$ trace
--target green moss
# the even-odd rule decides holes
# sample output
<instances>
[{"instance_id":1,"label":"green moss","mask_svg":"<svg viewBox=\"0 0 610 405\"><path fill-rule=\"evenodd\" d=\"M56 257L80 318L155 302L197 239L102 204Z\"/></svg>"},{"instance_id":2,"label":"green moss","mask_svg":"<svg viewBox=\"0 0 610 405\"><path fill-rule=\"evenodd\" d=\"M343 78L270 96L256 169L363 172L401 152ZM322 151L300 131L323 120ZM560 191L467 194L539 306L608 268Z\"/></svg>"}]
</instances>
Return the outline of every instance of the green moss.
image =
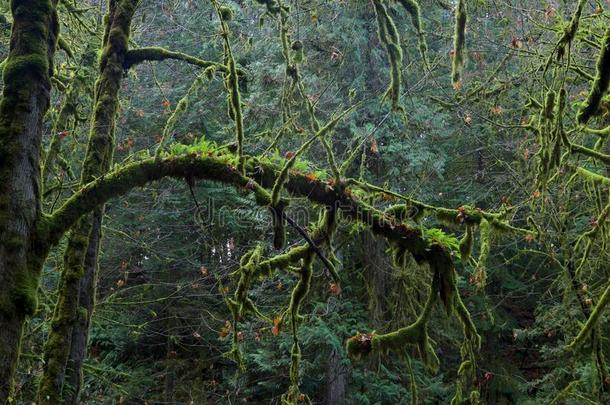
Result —
<instances>
[{"instance_id":1,"label":"green moss","mask_svg":"<svg viewBox=\"0 0 610 405\"><path fill-rule=\"evenodd\" d=\"M452 80L455 88L459 88L461 86L462 72L464 64L465 44L465 33L467 21L466 2L465 0L459 0L456 10L453 44Z\"/></svg>"},{"instance_id":2,"label":"green moss","mask_svg":"<svg viewBox=\"0 0 610 405\"><path fill-rule=\"evenodd\" d=\"M233 20L235 13L234 9L229 6L223 5L218 8L218 10L220 15L223 21L229 22Z\"/></svg>"},{"instance_id":3,"label":"green moss","mask_svg":"<svg viewBox=\"0 0 610 405\"><path fill-rule=\"evenodd\" d=\"M48 77L49 65L47 56L38 54L30 54L26 55L18 56L9 59L5 62L3 74L3 79L5 83L9 83L16 84L20 83L29 84L23 82L34 76L43 79Z\"/></svg>"},{"instance_id":4,"label":"green moss","mask_svg":"<svg viewBox=\"0 0 610 405\"><path fill-rule=\"evenodd\" d=\"M580 20L584 7L588 1L586 0L579 0L576 8L567 27L563 31L561 36L557 43L556 47L557 59L560 60L562 59L565 53L565 49L570 45L575 37L579 27ZM547 63L545 70L550 66L550 63ZM552 57L553 53L549 56Z\"/></svg>"},{"instance_id":5,"label":"green moss","mask_svg":"<svg viewBox=\"0 0 610 405\"><path fill-rule=\"evenodd\" d=\"M463 237L460 241L459 249L460 251L460 256L462 263L467 264L469 261L472 250L473 244L473 226L467 226L466 231Z\"/></svg>"},{"instance_id":6,"label":"green moss","mask_svg":"<svg viewBox=\"0 0 610 405\"><path fill-rule=\"evenodd\" d=\"M384 96L391 99L392 109L396 111L402 111L403 109L400 105L400 92L402 77L401 78L402 60L402 53L399 34L394 22L382 0L373 0L377 20L379 41L384 45L390 64L390 84Z\"/></svg>"},{"instance_id":7,"label":"green moss","mask_svg":"<svg viewBox=\"0 0 610 405\"><path fill-rule=\"evenodd\" d=\"M426 66L428 65L426 53L427 55L427 49L428 49L422 22L421 16L421 12L419 4L416 0L397 0L403 6L410 16L414 28L418 36L419 48L421 56L423 61Z\"/></svg>"},{"instance_id":8,"label":"green moss","mask_svg":"<svg viewBox=\"0 0 610 405\"><path fill-rule=\"evenodd\" d=\"M486 262L489 255L492 235L492 228L489 222L485 219L480 222L480 251L474 275L474 279L475 285L482 290L486 285L487 275Z\"/></svg>"},{"instance_id":9,"label":"green moss","mask_svg":"<svg viewBox=\"0 0 610 405\"><path fill-rule=\"evenodd\" d=\"M302 42L297 40L293 42L291 46L292 52L292 60L295 64L299 64L304 63L305 59L304 47Z\"/></svg>"},{"instance_id":10,"label":"green moss","mask_svg":"<svg viewBox=\"0 0 610 405\"><path fill-rule=\"evenodd\" d=\"M216 71L227 73L229 72L228 67L220 63L201 59L185 53L173 51L160 47L141 47L128 51L125 57L124 66L126 69L138 64L148 61L178 60L196 66L206 69L210 69L206 74L211 75Z\"/></svg>"},{"instance_id":11,"label":"green moss","mask_svg":"<svg viewBox=\"0 0 610 405\"><path fill-rule=\"evenodd\" d=\"M578 334L567 347L569 350L574 350L581 346L591 335L593 328L597 325L598 321L606 308L610 303L610 283L606 288L596 304L584 325L582 327Z\"/></svg>"},{"instance_id":12,"label":"green moss","mask_svg":"<svg viewBox=\"0 0 610 405\"><path fill-rule=\"evenodd\" d=\"M26 316L32 316L36 312L38 304L38 291L39 277L28 271L24 271L19 273L16 278L14 288L11 294L15 310Z\"/></svg>"},{"instance_id":13,"label":"green moss","mask_svg":"<svg viewBox=\"0 0 610 405\"><path fill-rule=\"evenodd\" d=\"M346 344L346 351L350 357L355 359L359 359L363 357L367 357L372 351L372 339L374 335L370 334L361 333L357 333L356 335L351 337L347 339Z\"/></svg>"},{"instance_id":14,"label":"green moss","mask_svg":"<svg viewBox=\"0 0 610 405\"><path fill-rule=\"evenodd\" d=\"M584 106L580 110L577 115L577 119L579 123L584 124L588 122L593 115L597 114L602 98L608 89L610 82L610 28L608 28L604 37L601 50L597 62L597 67L596 74Z\"/></svg>"}]
</instances>

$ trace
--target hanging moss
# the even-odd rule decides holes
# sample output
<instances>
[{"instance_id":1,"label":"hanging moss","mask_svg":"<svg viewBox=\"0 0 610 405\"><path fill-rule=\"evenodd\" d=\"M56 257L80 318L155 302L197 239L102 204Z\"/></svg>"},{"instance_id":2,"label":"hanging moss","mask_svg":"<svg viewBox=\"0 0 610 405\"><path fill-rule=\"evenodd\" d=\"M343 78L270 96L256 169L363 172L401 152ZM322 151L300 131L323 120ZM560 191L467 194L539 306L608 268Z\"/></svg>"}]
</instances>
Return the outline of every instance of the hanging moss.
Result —
<instances>
[{"instance_id":1,"label":"hanging moss","mask_svg":"<svg viewBox=\"0 0 610 405\"><path fill-rule=\"evenodd\" d=\"M435 273L430 288L428 297L426 302L424 308L418 318L413 324L385 334L365 333L358 333L346 341L346 351L352 357L356 359L366 357L372 353L386 354L391 351L395 352L404 350L405 346L409 344L413 344L417 346L423 362L430 370L434 372L438 369L439 361L434 350L431 346L427 332L427 324L430 318L433 306L437 299L440 281L438 273Z\"/></svg>"},{"instance_id":2,"label":"hanging moss","mask_svg":"<svg viewBox=\"0 0 610 405\"><path fill-rule=\"evenodd\" d=\"M299 280L292 291L290 302L287 312L290 316L291 324L292 328L293 342L291 353L290 380L291 384L287 393L283 395L283 402L288 403L296 403L300 396L299 383L299 375L301 356L302 356L298 337L298 327L303 318L300 314L300 309L303 302L310 289L313 272L312 266L314 257L313 251L310 251L308 255L303 259L303 263L301 267Z\"/></svg>"},{"instance_id":3,"label":"hanging moss","mask_svg":"<svg viewBox=\"0 0 610 405\"><path fill-rule=\"evenodd\" d=\"M454 311L458 294L457 289L457 273L450 259L447 255L439 255L430 263L431 267L439 279L439 294L448 315L451 315Z\"/></svg>"},{"instance_id":4,"label":"hanging moss","mask_svg":"<svg viewBox=\"0 0 610 405\"><path fill-rule=\"evenodd\" d=\"M465 33L467 21L466 0L459 0L456 10L453 44L452 80L455 89L459 89L461 86L462 76L462 72L464 65L465 43Z\"/></svg>"},{"instance_id":5,"label":"hanging moss","mask_svg":"<svg viewBox=\"0 0 610 405\"><path fill-rule=\"evenodd\" d=\"M480 230L479 236L480 240L480 250L474 275L474 283L477 288L481 289L485 288L487 279L487 271L486 264L490 251L492 233L492 229L490 224L487 220L483 219L480 224L479 230Z\"/></svg>"},{"instance_id":6,"label":"hanging moss","mask_svg":"<svg viewBox=\"0 0 610 405\"><path fill-rule=\"evenodd\" d=\"M372 0L375 9L377 20L379 41L385 46L390 64L390 84L384 96L390 98L393 111L402 111L403 109L400 105L400 92L402 77L401 78L402 60L403 56L400 41L400 37L394 21L388 13L387 9L381 0Z\"/></svg>"},{"instance_id":7,"label":"hanging moss","mask_svg":"<svg viewBox=\"0 0 610 405\"><path fill-rule=\"evenodd\" d=\"M568 26L564 30L561 37L558 41L556 46L557 60L561 60L564 56L566 47L570 46L572 42L575 37L579 27L580 19L585 5L587 4L588 0L579 0L576 8ZM550 61L553 55L552 53L549 58L549 62L545 67L545 71L550 65Z\"/></svg>"},{"instance_id":8,"label":"hanging moss","mask_svg":"<svg viewBox=\"0 0 610 405\"><path fill-rule=\"evenodd\" d=\"M421 56L423 61L426 66L428 66L427 55L427 49L428 49L422 22L421 15L421 10L419 4L416 0L397 0L403 6L410 16L414 28L418 36L418 43Z\"/></svg>"},{"instance_id":9,"label":"hanging moss","mask_svg":"<svg viewBox=\"0 0 610 405\"><path fill-rule=\"evenodd\" d=\"M279 205L280 199L280 194L282 189L288 180L290 170L295 164L297 160L312 144L315 140L324 137L333 130L341 119L351 111L351 108L339 114L332 119L314 135L301 146L285 163L277 177L273 186L271 194L271 202L270 206L274 221L274 246L279 249L285 244L285 235L283 213L284 207Z\"/></svg>"},{"instance_id":10,"label":"hanging moss","mask_svg":"<svg viewBox=\"0 0 610 405\"><path fill-rule=\"evenodd\" d=\"M460 241L460 246L459 244L460 252L460 256L462 263L467 264L469 261L472 250L473 244L473 226L467 226L465 233L463 237Z\"/></svg>"},{"instance_id":11,"label":"hanging moss","mask_svg":"<svg viewBox=\"0 0 610 405\"><path fill-rule=\"evenodd\" d=\"M243 174L245 171L245 162L243 150L244 142L244 124L240 90L239 85L239 79L237 67L233 54L229 38L229 29L227 23L224 18L222 13L221 6L214 2L221 25L222 35L224 46L224 57L228 72L225 77L225 87L228 93L227 98L228 113L230 118L235 122L235 133L237 146L238 166L239 171Z\"/></svg>"},{"instance_id":12,"label":"hanging moss","mask_svg":"<svg viewBox=\"0 0 610 405\"><path fill-rule=\"evenodd\" d=\"M468 310L465 305L458 293L456 299L456 314L462 325L463 329L464 338L470 342L472 347L476 350L479 350L481 346L481 337L478 333L477 329Z\"/></svg>"},{"instance_id":13,"label":"hanging moss","mask_svg":"<svg viewBox=\"0 0 610 405\"><path fill-rule=\"evenodd\" d=\"M580 109L577 115L577 119L580 124L586 124L593 116L597 114L603 96L608 89L610 81L610 28L608 28L604 37L601 50L597 62L597 66L596 75L584 106Z\"/></svg>"}]
</instances>

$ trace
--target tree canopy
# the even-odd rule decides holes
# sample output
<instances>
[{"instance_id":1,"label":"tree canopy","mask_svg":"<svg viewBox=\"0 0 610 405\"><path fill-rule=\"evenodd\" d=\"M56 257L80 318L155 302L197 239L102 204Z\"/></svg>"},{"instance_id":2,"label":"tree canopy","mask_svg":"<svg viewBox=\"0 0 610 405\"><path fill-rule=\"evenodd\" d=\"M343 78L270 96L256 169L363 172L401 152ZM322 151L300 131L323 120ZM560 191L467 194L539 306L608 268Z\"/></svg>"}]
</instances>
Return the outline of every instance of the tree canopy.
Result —
<instances>
[{"instance_id":1,"label":"tree canopy","mask_svg":"<svg viewBox=\"0 0 610 405\"><path fill-rule=\"evenodd\" d=\"M279 0L142 1L138 0L2 0L0 26L3 79L0 107L0 402L9 404L298 403L602 404L610 401L609 346L610 280L610 7L600 0L557 1Z\"/></svg>"}]
</instances>

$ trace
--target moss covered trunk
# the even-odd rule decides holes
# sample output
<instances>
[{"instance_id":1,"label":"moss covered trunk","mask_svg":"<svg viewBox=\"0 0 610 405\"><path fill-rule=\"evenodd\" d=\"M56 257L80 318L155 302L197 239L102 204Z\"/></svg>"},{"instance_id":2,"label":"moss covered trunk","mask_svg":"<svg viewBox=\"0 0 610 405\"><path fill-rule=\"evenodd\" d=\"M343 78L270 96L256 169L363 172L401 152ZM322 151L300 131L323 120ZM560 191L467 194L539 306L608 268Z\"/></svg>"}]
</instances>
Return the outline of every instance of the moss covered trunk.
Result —
<instances>
[{"instance_id":1,"label":"moss covered trunk","mask_svg":"<svg viewBox=\"0 0 610 405\"><path fill-rule=\"evenodd\" d=\"M58 294L58 299L44 353L45 363L38 396L41 404L56 404L60 402L65 383L66 368L70 360L72 378L80 375L85 350L75 346L72 351L72 339L75 335L86 341L88 325L92 308L86 308L90 300L92 305L94 283L82 283L83 275L89 275L94 279L97 265L103 207L90 214L83 216L71 230L64 258ZM92 123L88 146L82 170L82 184L86 184L107 172L111 164L114 145L115 118L118 107L118 96L122 80L127 51L131 20L138 4L138 0L110 0L106 29L103 42L103 51L100 63L99 77L96 83ZM78 397L77 386L66 387L66 396ZM91 288L88 292L80 287ZM72 352L76 357L69 359ZM85 302L79 302L82 295Z\"/></svg>"},{"instance_id":2,"label":"moss covered trunk","mask_svg":"<svg viewBox=\"0 0 610 405\"><path fill-rule=\"evenodd\" d=\"M0 403L5 403L9 397L18 357L22 330L25 319L35 311L37 287L45 246L36 241L36 229L40 213L40 149L43 118L49 106L53 60L58 28L54 2L47 0L12 0L11 11L14 19L9 53L3 73L4 87L0 108Z\"/></svg>"},{"instance_id":3,"label":"moss covered trunk","mask_svg":"<svg viewBox=\"0 0 610 405\"><path fill-rule=\"evenodd\" d=\"M64 405L75 405L79 403L79 395L82 383L82 366L86 355L88 336L92 313L94 308L96 288L98 261L98 255L101 237L101 226L102 216L98 212L94 218L89 244L84 262L84 272L80 280L78 302L79 309L77 318L73 328L64 386L62 393L62 400Z\"/></svg>"}]
</instances>

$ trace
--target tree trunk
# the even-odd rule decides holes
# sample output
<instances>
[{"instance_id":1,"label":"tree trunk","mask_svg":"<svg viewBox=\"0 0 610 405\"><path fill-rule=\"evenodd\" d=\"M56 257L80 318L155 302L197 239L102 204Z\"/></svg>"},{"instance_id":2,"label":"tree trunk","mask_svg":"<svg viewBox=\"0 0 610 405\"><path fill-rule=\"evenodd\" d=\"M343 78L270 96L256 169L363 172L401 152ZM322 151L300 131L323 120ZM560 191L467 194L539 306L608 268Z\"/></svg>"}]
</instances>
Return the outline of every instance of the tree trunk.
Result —
<instances>
[{"instance_id":1,"label":"tree trunk","mask_svg":"<svg viewBox=\"0 0 610 405\"><path fill-rule=\"evenodd\" d=\"M49 106L53 60L58 31L57 18L54 1L12 0L11 9L14 20L12 29L9 54L4 67L4 89L0 107L0 358L0 403L5 403L9 399L13 377L17 362L23 325L26 317L35 313L37 302L37 288L45 247L37 242L36 231L41 210L39 186L40 172L40 150L43 118Z\"/></svg>"},{"instance_id":2,"label":"tree trunk","mask_svg":"<svg viewBox=\"0 0 610 405\"><path fill-rule=\"evenodd\" d=\"M364 231L361 235L362 253L361 259L364 271L363 273L368 291L370 315L374 325L382 325L387 319L387 298L391 285L390 273L392 269L391 263L384 252L386 247L385 240L368 231Z\"/></svg>"},{"instance_id":3,"label":"tree trunk","mask_svg":"<svg viewBox=\"0 0 610 405\"><path fill-rule=\"evenodd\" d=\"M44 351L45 363L39 388L38 397L41 404L58 404L61 398L65 380L66 368L71 352L80 357L71 358L72 374L80 377L82 364L86 350L72 350L70 341L75 334L85 341L88 331L79 330L81 326L89 326L91 311L78 310L88 303L79 303L79 298L82 294L86 301L93 300L94 291L81 291L81 280L88 272L95 280L103 207L98 210L81 218L71 231L64 257L64 266L61 277L58 299ZM132 18L137 6L138 0L110 0L107 24L103 42L104 52L101 59L99 77L97 82L91 131L87 151L83 165L81 184L85 184L106 173L111 165L114 143L115 119L118 107L118 96L122 81ZM73 397L79 394L71 386L67 394ZM80 316L90 318L85 322L78 322ZM94 286L93 282L86 286Z\"/></svg>"},{"instance_id":4,"label":"tree trunk","mask_svg":"<svg viewBox=\"0 0 610 405\"><path fill-rule=\"evenodd\" d=\"M326 379L327 382L325 399L324 403L328 405L333 405L342 403L345 399L346 390L347 386L348 370L341 362L342 360L340 354L334 350L331 352L327 366Z\"/></svg>"},{"instance_id":5,"label":"tree trunk","mask_svg":"<svg viewBox=\"0 0 610 405\"><path fill-rule=\"evenodd\" d=\"M64 405L75 405L79 403L79 395L83 380L82 366L87 352L88 336L91 319L95 303L97 275L98 261L97 262L101 238L101 225L102 217L101 213L97 213L94 217L93 227L84 264L84 274L80 280L78 306L79 304L78 318L73 328L68 362L66 370L65 382L65 386L62 392L62 400Z\"/></svg>"}]
</instances>

